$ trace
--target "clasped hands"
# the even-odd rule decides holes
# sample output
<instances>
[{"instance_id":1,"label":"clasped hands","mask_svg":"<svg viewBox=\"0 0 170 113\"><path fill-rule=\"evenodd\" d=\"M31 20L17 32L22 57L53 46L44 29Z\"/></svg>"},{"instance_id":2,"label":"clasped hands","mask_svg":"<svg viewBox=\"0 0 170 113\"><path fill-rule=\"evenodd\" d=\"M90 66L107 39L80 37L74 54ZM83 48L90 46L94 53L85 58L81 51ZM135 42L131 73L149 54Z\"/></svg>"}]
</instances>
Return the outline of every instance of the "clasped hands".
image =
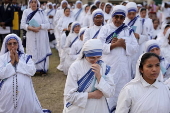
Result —
<instances>
[{"instance_id":1,"label":"clasped hands","mask_svg":"<svg viewBox=\"0 0 170 113\"><path fill-rule=\"evenodd\" d=\"M99 64L96 63L91 65L93 66L91 67L93 72L94 72L94 74L97 79L97 80L99 84L101 76L100 72L100 68L101 68ZM93 92L88 93L88 99L92 98L93 99L98 99L102 98L103 94L100 90L96 90Z\"/></svg>"},{"instance_id":2,"label":"clasped hands","mask_svg":"<svg viewBox=\"0 0 170 113\"><path fill-rule=\"evenodd\" d=\"M122 48L126 49L126 46L125 39L119 38L121 39L119 39L115 37L114 37L111 42L111 50L115 48L116 47L124 47Z\"/></svg>"},{"instance_id":3,"label":"clasped hands","mask_svg":"<svg viewBox=\"0 0 170 113\"><path fill-rule=\"evenodd\" d=\"M19 57L17 52L13 49L11 49L10 52L11 63L13 66L19 62Z\"/></svg>"}]
</instances>

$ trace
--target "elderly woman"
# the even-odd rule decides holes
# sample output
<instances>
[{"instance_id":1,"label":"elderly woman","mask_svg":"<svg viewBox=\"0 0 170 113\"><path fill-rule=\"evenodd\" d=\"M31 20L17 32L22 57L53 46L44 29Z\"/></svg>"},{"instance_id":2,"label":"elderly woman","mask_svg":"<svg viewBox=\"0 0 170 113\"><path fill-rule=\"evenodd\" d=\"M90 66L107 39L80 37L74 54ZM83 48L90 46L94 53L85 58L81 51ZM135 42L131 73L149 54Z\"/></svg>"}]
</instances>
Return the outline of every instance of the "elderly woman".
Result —
<instances>
[{"instance_id":1,"label":"elderly woman","mask_svg":"<svg viewBox=\"0 0 170 113\"><path fill-rule=\"evenodd\" d=\"M69 69L64 91L64 108L63 113L110 113L107 105L106 98L110 97L114 95L114 90L115 88L113 78L109 75L110 67L108 66L102 61L100 59L102 55L102 44L100 40L98 39L89 39L84 45L77 60L73 63Z\"/></svg>"},{"instance_id":2,"label":"elderly woman","mask_svg":"<svg viewBox=\"0 0 170 113\"><path fill-rule=\"evenodd\" d=\"M33 60L32 61L31 56L24 53L24 49L22 45L21 40L17 35L13 34L10 34L5 37L1 50L0 57L0 113L43 113L41 106L34 90L32 82L31 77L35 74L36 70Z\"/></svg>"},{"instance_id":3,"label":"elderly woman","mask_svg":"<svg viewBox=\"0 0 170 113\"><path fill-rule=\"evenodd\" d=\"M40 4L38 0L29 0L28 5L29 3L30 8L25 10L24 10L21 22L21 28L25 29L27 31L26 36L27 40L26 45L26 53L33 56L32 57L32 58L36 65L36 70L40 72L42 72L42 74L46 73L48 69L49 65L49 55L51 55L51 52L49 44L48 30L50 26L50 24L47 17L44 12L39 8L40 6Z\"/></svg>"},{"instance_id":4,"label":"elderly woman","mask_svg":"<svg viewBox=\"0 0 170 113\"><path fill-rule=\"evenodd\" d=\"M116 113L169 113L170 111L170 106L169 108L170 102L170 92L168 88L161 80L160 65L160 61L159 56L153 53L146 53L142 55L139 57L136 67L136 75L134 79L132 80L127 84L125 86L121 91L119 96L116 111Z\"/></svg>"}]
</instances>

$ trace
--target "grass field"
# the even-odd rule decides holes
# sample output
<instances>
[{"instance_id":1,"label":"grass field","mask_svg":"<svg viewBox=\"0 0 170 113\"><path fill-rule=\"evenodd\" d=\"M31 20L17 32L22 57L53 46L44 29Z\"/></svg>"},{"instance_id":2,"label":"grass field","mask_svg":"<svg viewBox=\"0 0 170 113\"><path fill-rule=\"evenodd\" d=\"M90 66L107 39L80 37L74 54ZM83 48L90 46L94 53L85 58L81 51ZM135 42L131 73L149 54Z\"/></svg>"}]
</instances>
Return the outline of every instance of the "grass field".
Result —
<instances>
[{"instance_id":1,"label":"grass field","mask_svg":"<svg viewBox=\"0 0 170 113\"><path fill-rule=\"evenodd\" d=\"M49 109L53 112L51 113L62 113L63 107L63 93L66 77L63 73L63 72L58 71L56 68L59 63L59 59L58 52L54 49L52 49L52 55L50 57L50 64L49 71L47 76L43 76L37 75L33 77L32 78L35 90L41 104L43 108Z\"/></svg>"}]
</instances>

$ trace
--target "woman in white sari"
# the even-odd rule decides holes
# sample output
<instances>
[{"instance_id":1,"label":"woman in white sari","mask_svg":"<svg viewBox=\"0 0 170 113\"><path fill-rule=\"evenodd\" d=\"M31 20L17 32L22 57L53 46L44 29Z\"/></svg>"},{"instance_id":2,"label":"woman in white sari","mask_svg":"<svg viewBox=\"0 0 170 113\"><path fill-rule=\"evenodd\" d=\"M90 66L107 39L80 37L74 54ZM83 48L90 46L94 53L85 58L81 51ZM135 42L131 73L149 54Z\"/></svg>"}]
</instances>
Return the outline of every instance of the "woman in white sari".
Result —
<instances>
[{"instance_id":1,"label":"woman in white sari","mask_svg":"<svg viewBox=\"0 0 170 113\"><path fill-rule=\"evenodd\" d=\"M160 72L160 61L159 56L153 53L146 53L142 55L139 57L136 67L136 75L134 79L132 80L126 85L125 86L120 93L116 109L116 113L169 113L170 111L170 106L169 108L170 102L170 93L169 89L162 81L162 76Z\"/></svg>"},{"instance_id":2,"label":"woman in white sari","mask_svg":"<svg viewBox=\"0 0 170 113\"><path fill-rule=\"evenodd\" d=\"M79 22L75 21L77 22L74 22L72 23L70 32L66 39L66 42L64 47L65 55L66 55L65 58L66 58L64 62L64 74L67 75L68 74L68 70L70 66L73 62L70 58L69 56L70 52L70 50L73 44L77 41L79 32L81 27Z\"/></svg>"},{"instance_id":3,"label":"woman in white sari","mask_svg":"<svg viewBox=\"0 0 170 113\"><path fill-rule=\"evenodd\" d=\"M21 21L21 28L25 29L27 31L26 36L27 41L26 42L26 53L33 56L32 57L32 58L36 65L36 70L43 73L41 74L46 74L49 67L49 57L51 54L51 52L49 44L48 30L50 26L50 24L48 20L46 14L45 16L44 10L43 12L40 8L39 9L40 5L38 0L29 0L28 4L29 4L31 8L24 10Z\"/></svg>"},{"instance_id":4,"label":"woman in white sari","mask_svg":"<svg viewBox=\"0 0 170 113\"><path fill-rule=\"evenodd\" d=\"M102 44L100 40L98 39L92 40L94 39L89 39L84 45L77 60L73 63L69 69L69 71L66 82L64 92L64 108L63 113L109 113L109 110L107 105L106 98L110 97L114 95L114 90L115 88L113 79L109 73L110 69L110 67L108 66L102 61L100 59L102 55Z\"/></svg>"},{"instance_id":5,"label":"woman in white sari","mask_svg":"<svg viewBox=\"0 0 170 113\"><path fill-rule=\"evenodd\" d=\"M40 103L36 95L31 78L34 74L35 74L36 70L33 60L32 61L31 56L24 53L24 48L23 48L21 40L17 35L13 34L10 34L5 37L1 50L0 57L0 113L43 113Z\"/></svg>"}]
</instances>

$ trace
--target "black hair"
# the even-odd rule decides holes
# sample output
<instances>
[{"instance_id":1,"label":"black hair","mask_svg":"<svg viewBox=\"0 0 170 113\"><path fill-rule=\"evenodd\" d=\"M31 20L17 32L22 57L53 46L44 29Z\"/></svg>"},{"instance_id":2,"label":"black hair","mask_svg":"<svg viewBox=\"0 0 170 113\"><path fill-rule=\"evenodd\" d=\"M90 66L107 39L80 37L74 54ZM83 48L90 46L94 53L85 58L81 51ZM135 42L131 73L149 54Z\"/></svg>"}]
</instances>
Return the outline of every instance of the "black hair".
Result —
<instances>
[{"instance_id":1,"label":"black hair","mask_svg":"<svg viewBox=\"0 0 170 113\"><path fill-rule=\"evenodd\" d=\"M146 11L146 8L142 7L140 11L140 12L145 11Z\"/></svg>"},{"instance_id":2,"label":"black hair","mask_svg":"<svg viewBox=\"0 0 170 113\"><path fill-rule=\"evenodd\" d=\"M146 53L142 56L139 68L142 69L143 69L143 66L146 60L152 57L154 57L158 58L158 59L160 63L160 59L159 56L154 53Z\"/></svg>"},{"instance_id":3,"label":"black hair","mask_svg":"<svg viewBox=\"0 0 170 113\"><path fill-rule=\"evenodd\" d=\"M70 9L69 10L71 9L67 7L65 8L64 9L64 13L66 9Z\"/></svg>"},{"instance_id":4,"label":"black hair","mask_svg":"<svg viewBox=\"0 0 170 113\"><path fill-rule=\"evenodd\" d=\"M170 24L167 24L164 29L165 29L169 27L170 27Z\"/></svg>"},{"instance_id":5,"label":"black hair","mask_svg":"<svg viewBox=\"0 0 170 113\"><path fill-rule=\"evenodd\" d=\"M68 26L72 25L73 22L70 22Z\"/></svg>"},{"instance_id":6,"label":"black hair","mask_svg":"<svg viewBox=\"0 0 170 113\"><path fill-rule=\"evenodd\" d=\"M94 4L91 8L91 10L93 10L97 9L97 6L95 5Z\"/></svg>"}]
</instances>

